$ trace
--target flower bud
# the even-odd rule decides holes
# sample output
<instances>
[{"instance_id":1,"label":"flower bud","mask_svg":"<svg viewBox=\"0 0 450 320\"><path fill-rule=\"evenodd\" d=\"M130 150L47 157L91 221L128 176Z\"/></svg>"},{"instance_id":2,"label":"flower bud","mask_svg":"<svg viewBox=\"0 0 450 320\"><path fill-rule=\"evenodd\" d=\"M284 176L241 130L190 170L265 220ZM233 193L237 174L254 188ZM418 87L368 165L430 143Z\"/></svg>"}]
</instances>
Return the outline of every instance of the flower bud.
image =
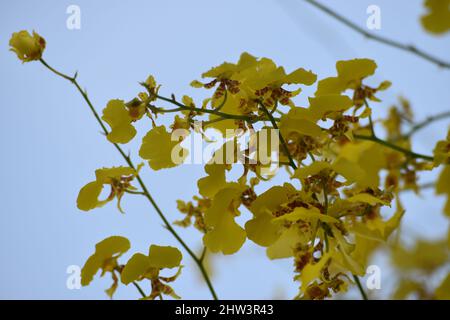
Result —
<instances>
[{"instance_id":1,"label":"flower bud","mask_svg":"<svg viewBox=\"0 0 450 320\"><path fill-rule=\"evenodd\" d=\"M33 31L33 36L27 31L23 30L13 34L9 42L10 50L16 53L18 58L24 62L34 61L40 59L45 48L46 43L44 37L43 39L40 35Z\"/></svg>"}]
</instances>

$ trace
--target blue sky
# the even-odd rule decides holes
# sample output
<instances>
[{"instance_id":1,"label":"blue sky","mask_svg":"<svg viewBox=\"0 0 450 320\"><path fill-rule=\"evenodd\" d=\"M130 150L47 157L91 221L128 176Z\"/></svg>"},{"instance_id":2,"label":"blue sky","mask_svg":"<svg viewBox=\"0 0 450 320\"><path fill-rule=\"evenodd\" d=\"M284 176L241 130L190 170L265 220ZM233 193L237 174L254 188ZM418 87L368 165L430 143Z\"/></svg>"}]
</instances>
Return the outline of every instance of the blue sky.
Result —
<instances>
[{"instance_id":1,"label":"blue sky","mask_svg":"<svg viewBox=\"0 0 450 320\"><path fill-rule=\"evenodd\" d=\"M128 197L122 203L127 214L121 215L112 204L88 213L76 209L75 200L81 186L92 180L96 168L122 164L122 160L99 132L97 124L79 95L70 84L48 72L38 63L21 64L7 48L11 33L23 29L35 30L48 40L44 58L56 68L69 74L79 70L79 82L86 88L97 110L101 110L111 98L130 99L140 91L138 83L152 73L162 85L161 93L189 94L200 101L207 93L189 88L189 83L207 69L226 60L235 62L243 50L257 56L267 56L290 70L301 66L318 74L319 78L335 75L335 60L365 57L377 60L378 68L373 82L389 79L394 85L379 97L384 101L374 106L375 117L384 115L400 94L410 99L418 119L450 109L449 72L414 56L365 39L301 0L157 1L19 1L0 2L0 84L2 95L0 138L2 149L0 160L1 193L0 236L0 298L61 299L84 299L107 298L103 291L109 284L109 279L95 280L91 286L77 290L68 290L66 268L70 265L81 265L93 251L95 243L110 235L122 235L130 238L133 252L146 252L149 244L178 245L165 230L155 212L143 199ZM292 281L291 261L267 261L262 249L248 241L236 256L215 258L213 282L221 298L288 298L296 295L298 284ZM393 1L327 1L321 1L361 26L365 26L367 5L376 4L381 8L382 24L378 34L414 44L450 61L450 35L435 37L423 32L418 20L423 9L420 1L403 0ZM176 199L189 200L197 191L195 181L204 175L202 165L191 165L155 172L145 171L144 176L153 195L171 222L180 217L176 209ZM407 212L403 228L409 236L438 238L446 232L449 223L442 215L443 200L428 192L418 198L411 194L404 195ZM180 296L193 299L210 298L194 266L185 253L186 268L174 287ZM419 152L428 152L446 133L449 123L444 121L421 132L412 146ZM81 30L66 29L66 8L73 3L81 8ZM201 242L199 234L191 230L179 230L191 246L200 250ZM116 298L131 299L138 297L134 287L119 287ZM137 144L129 144L130 153L136 157Z\"/></svg>"}]
</instances>

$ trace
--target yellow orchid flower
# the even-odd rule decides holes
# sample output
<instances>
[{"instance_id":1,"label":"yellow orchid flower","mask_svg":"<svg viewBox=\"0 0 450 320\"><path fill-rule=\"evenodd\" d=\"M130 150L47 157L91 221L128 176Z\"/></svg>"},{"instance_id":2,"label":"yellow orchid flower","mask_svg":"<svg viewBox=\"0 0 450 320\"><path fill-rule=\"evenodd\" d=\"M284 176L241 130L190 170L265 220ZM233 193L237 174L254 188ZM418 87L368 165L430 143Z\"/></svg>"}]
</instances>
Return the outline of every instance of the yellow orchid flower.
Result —
<instances>
[{"instance_id":1,"label":"yellow orchid flower","mask_svg":"<svg viewBox=\"0 0 450 320\"><path fill-rule=\"evenodd\" d=\"M128 251L130 247L130 243L128 239L120 236L114 236L107 238L96 244L94 254L89 257L81 271L81 284L87 287L99 270L101 270L101 276L108 272L111 273L113 280L112 286L108 289L106 291L109 297L112 297L118 285L118 278L117 274L119 266L117 260L121 255Z\"/></svg>"},{"instance_id":2,"label":"yellow orchid flower","mask_svg":"<svg viewBox=\"0 0 450 320\"><path fill-rule=\"evenodd\" d=\"M251 111L257 111L257 103L262 102L265 106L270 107L279 102L284 105L293 105L291 99L299 93L300 89L293 91L288 91L282 88L283 85L295 84L312 85L316 80L315 74L302 68L299 68L290 73L286 73L283 67L277 66L271 59L265 58L258 59L247 53L243 53L236 64L226 62L202 74L202 78L214 78L210 83L203 84L195 79L191 84L194 87L203 87L208 89L218 85L212 99L212 104L214 107L220 104L219 99L223 97L229 98L228 92L231 95L239 94L238 104L233 105L235 109L239 109L241 114Z\"/></svg>"},{"instance_id":3,"label":"yellow orchid flower","mask_svg":"<svg viewBox=\"0 0 450 320\"><path fill-rule=\"evenodd\" d=\"M370 100L379 101L374 95L377 91L384 90L390 87L391 83L387 81L382 82L376 89L362 84L363 79L372 75L373 75L377 66L373 60L369 59L352 59L354 60L340 61L336 63L337 77L330 77L319 81L316 96L332 94L339 94L349 89L354 90L353 99L354 104L358 107L363 105L366 98Z\"/></svg>"},{"instance_id":4,"label":"yellow orchid flower","mask_svg":"<svg viewBox=\"0 0 450 320\"><path fill-rule=\"evenodd\" d=\"M117 204L119 211L123 213L123 211L120 205L120 200L125 192L136 190L131 184L131 182L135 177L143 164L139 165L137 170L129 167L121 167L104 168L96 170L95 174L97 179L85 185L80 191L77 200L77 206L80 210L87 211L95 208L100 207L116 198L118 200ZM110 193L107 198L103 200L99 200L99 197L105 185L110 185L111 189Z\"/></svg>"},{"instance_id":5,"label":"yellow orchid flower","mask_svg":"<svg viewBox=\"0 0 450 320\"><path fill-rule=\"evenodd\" d=\"M207 228L207 232L203 237L203 244L212 252L221 252L224 254L232 254L238 251L246 240L246 234L244 229L235 222L235 218L239 213L238 208L241 203L241 195L244 190L244 186L234 183L230 183L223 189L216 193L212 201L211 206L205 213L205 223Z\"/></svg>"},{"instance_id":6,"label":"yellow orchid flower","mask_svg":"<svg viewBox=\"0 0 450 320\"><path fill-rule=\"evenodd\" d=\"M433 151L434 157L434 163L436 166L444 163L448 163L450 160L450 129L447 134L447 136L446 140L441 140L437 142Z\"/></svg>"},{"instance_id":7,"label":"yellow orchid flower","mask_svg":"<svg viewBox=\"0 0 450 320\"><path fill-rule=\"evenodd\" d=\"M164 126L157 126L152 129L143 137L141 146L139 152L140 157L148 161L149 165L153 170L157 170L174 167L182 163L188 155L188 150L180 146L180 141L173 138L171 134L166 129Z\"/></svg>"},{"instance_id":8,"label":"yellow orchid flower","mask_svg":"<svg viewBox=\"0 0 450 320\"><path fill-rule=\"evenodd\" d=\"M143 299L152 300L158 297L162 298L162 294L168 295L176 299L180 298L167 283L174 282L181 272L180 263L182 259L182 254L176 247L151 245L149 249L149 254L146 255L139 253L134 254L123 268L121 274L121 282L127 285L135 281L141 281L145 279L150 280L152 289L151 294ZM173 277L166 277L160 276L160 271L166 268L171 269L169 268L179 267L178 271Z\"/></svg>"}]
</instances>

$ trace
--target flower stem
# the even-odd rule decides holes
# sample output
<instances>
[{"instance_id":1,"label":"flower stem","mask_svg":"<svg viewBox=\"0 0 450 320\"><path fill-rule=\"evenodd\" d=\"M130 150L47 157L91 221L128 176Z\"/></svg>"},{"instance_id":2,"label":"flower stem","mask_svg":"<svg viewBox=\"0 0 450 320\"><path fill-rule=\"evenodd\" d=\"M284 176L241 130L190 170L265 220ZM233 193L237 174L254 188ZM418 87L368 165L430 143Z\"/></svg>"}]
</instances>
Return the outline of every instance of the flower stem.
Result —
<instances>
[{"instance_id":1,"label":"flower stem","mask_svg":"<svg viewBox=\"0 0 450 320\"><path fill-rule=\"evenodd\" d=\"M353 278L356 283L359 290L364 301L365 300L369 300L367 295L364 290L361 284L359 277L357 275L353 274Z\"/></svg>"},{"instance_id":2,"label":"flower stem","mask_svg":"<svg viewBox=\"0 0 450 320\"><path fill-rule=\"evenodd\" d=\"M207 248L205 247L204 247L200 257L199 260L203 263L204 260L207 252Z\"/></svg>"},{"instance_id":3,"label":"flower stem","mask_svg":"<svg viewBox=\"0 0 450 320\"><path fill-rule=\"evenodd\" d=\"M242 115L229 114L225 113L215 110L199 108L191 107L185 105L173 99L164 97L159 95L156 95L157 98L164 101L169 102L179 107L179 110L196 111L196 112L213 114L227 119L242 120L247 121L253 123L263 119L260 119L248 116ZM172 110L177 110L178 112L178 109L174 109Z\"/></svg>"},{"instance_id":4,"label":"flower stem","mask_svg":"<svg viewBox=\"0 0 450 320\"><path fill-rule=\"evenodd\" d=\"M413 152L413 151L403 148L395 144L385 140L378 138L376 134L375 134L373 122L371 116L369 116L369 122L371 134L370 136L363 135L359 135L355 134L354 136L356 139L372 141L394 150L398 151L404 154L409 157L414 158L419 158L430 161L432 161L435 159L431 156L425 155ZM368 104L366 99L364 99L364 103L366 107L370 109L370 107Z\"/></svg>"},{"instance_id":5,"label":"flower stem","mask_svg":"<svg viewBox=\"0 0 450 320\"><path fill-rule=\"evenodd\" d=\"M425 160L432 161L435 159L431 156L420 154L407 149L401 147L387 141L380 139L379 138L375 136L371 136L359 135L355 134L354 136L356 139L372 141L394 150L398 151L410 157L415 158L420 158Z\"/></svg>"},{"instance_id":6,"label":"flower stem","mask_svg":"<svg viewBox=\"0 0 450 320\"><path fill-rule=\"evenodd\" d=\"M137 282L134 281L132 282L133 284L139 292L141 294L142 298L146 298L146 295L142 288L141 288Z\"/></svg>"},{"instance_id":7,"label":"flower stem","mask_svg":"<svg viewBox=\"0 0 450 320\"><path fill-rule=\"evenodd\" d=\"M273 116L264 105L263 103L260 103L261 108L266 115L270 121L274 129L278 130L279 138L280 141L284 152L288 158L289 162L289 164L295 171L297 168L297 166L294 161L290 153L286 142L283 137L275 119Z\"/></svg>"},{"instance_id":8,"label":"flower stem","mask_svg":"<svg viewBox=\"0 0 450 320\"><path fill-rule=\"evenodd\" d=\"M212 296L216 301L218 298L214 289L207 273L201 261L181 238L173 228L149 192L145 184L139 175L140 174L136 174L136 178L140 186L145 197L147 198L163 221L166 228L177 240L188 253L197 265L201 272ZM71 77L58 71L50 66L42 58L41 61L44 66L57 75L71 82L77 89L83 97L85 101L88 105L102 129L105 135L107 135L108 131L85 91L80 86L76 79L76 75ZM135 166L130 158L117 143L113 143L114 146L131 168L135 169Z\"/></svg>"}]
</instances>

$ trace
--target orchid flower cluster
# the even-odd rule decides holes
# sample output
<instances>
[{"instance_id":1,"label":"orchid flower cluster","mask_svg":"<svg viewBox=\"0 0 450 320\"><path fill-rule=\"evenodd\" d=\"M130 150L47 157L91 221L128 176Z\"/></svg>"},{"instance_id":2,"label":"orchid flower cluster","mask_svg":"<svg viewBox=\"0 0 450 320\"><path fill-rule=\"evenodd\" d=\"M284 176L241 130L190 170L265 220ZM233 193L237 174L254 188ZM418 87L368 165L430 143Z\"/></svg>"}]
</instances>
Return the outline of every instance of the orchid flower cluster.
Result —
<instances>
[{"instance_id":1,"label":"orchid flower cluster","mask_svg":"<svg viewBox=\"0 0 450 320\"><path fill-rule=\"evenodd\" d=\"M303 68L287 71L269 58L259 58L244 52L236 63L225 62L203 73L202 80L193 80L191 86L205 93L205 100L198 102L188 95L178 99L161 95L163 88L152 75L141 83L142 89L129 100L111 99L99 115L77 81L77 76L68 76L51 67L42 57L46 41L35 32L21 31L12 35L10 47L23 62L39 61L51 71L74 84L93 112L105 135L105 140L113 145L125 160L125 164L96 170L95 179L81 188L77 200L78 208L86 212L115 201L120 212L127 197L143 196L149 200L169 231L180 242L180 248L151 245L147 254L137 252L126 262L119 262L122 255L130 249L130 242L125 237L113 236L98 243L82 270L82 284L87 286L98 272L111 275L113 282L107 293L111 298L120 284L134 284L144 299L162 298L166 295L179 298L170 285L181 275L182 250L197 264L213 297L217 296L205 266L204 253L231 255L239 251L247 240L265 248L268 259L292 259L293 280L298 282L297 299L325 299L344 293L354 284L366 295L358 278L365 275L372 254L382 246L400 247L391 236L399 230L405 211L399 194L406 189L420 194L419 176L423 171L441 170L435 186L436 193L448 197L444 212L450 218L450 133L437 143L429 156L411 151L412 132L405 130L405 118L412 119L412 110L406 100L391 108L387 119L372 120L372 108L381 108L379 96L392 85L389 81L368 85L377 68L376 61L362 58L336 62L336 75L319 80L314 72ZM198 192L191 201L177 200L181 219L171 223L164 215L139 174L141 170L167 170L183 163L189 152L181 145L189 134L200 134L206 143L211 143L206 132L210 128L227 139L205 165L205 176L197 181ZM196 255L177 233L178 227L195 227L200 234L205 248L202 255ZM144 133L138 154L144 163L136 165L122 147L137 137L137 121L146 123L150 130ZM393 259L400 264L429 250L425 244L415 252L396 250ZM450 280L448 276L432 296L438 298L448 297ZM315 92L300 105L297 98L306 86L315 86ZM399 297L422 287L405 279ZM448 260L448 240L438 246L442 263ZM235 220L243 212L251 212L251 218L242 225ZM241 175L236 179L230 179L228 174L232 168L241 168ZM150 281L151 293L145 293L138 284L143 281ZM287 173L283 185L272 182L281 172ZM375 131L375 123L386 129L384 140ZM254 157L256 150L270 158L263 163ZM161 270L177 268L171 276L161 276ZM159 123L162 116L172 120L170 127ZM276 135L262 135L266 129L275 130ZM249 132L251 137L243 143L239 138ZM276 149L271 142L259 144L263 140L277 140ZM107 198L101 197L104 188L109 190ZM184 134L173 136L180 129Z\"/></svg>"}]
</instances>

